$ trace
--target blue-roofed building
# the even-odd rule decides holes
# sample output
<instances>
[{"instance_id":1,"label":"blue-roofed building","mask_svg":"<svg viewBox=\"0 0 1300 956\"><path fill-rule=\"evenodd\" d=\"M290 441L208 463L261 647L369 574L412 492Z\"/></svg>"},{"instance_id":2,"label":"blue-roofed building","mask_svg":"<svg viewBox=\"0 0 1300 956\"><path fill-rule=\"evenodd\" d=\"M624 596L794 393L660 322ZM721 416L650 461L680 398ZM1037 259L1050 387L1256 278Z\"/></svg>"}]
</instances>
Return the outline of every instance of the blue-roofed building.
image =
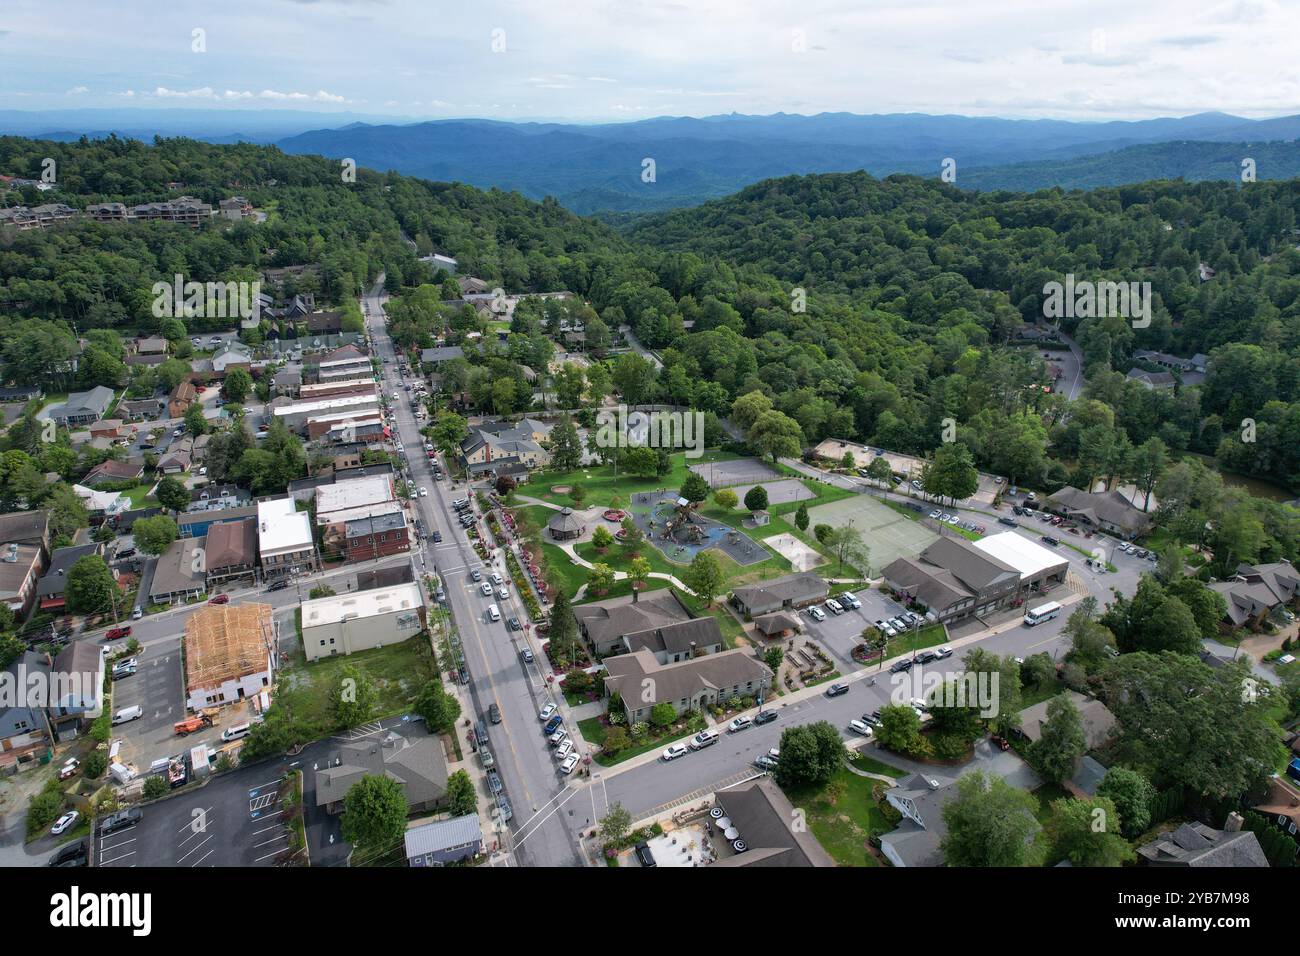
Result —
<instances>
[{"instance_id":1,"label":"blue-roofed building","mask_svg":"<svg viewBox=\"0 0 1300 956\"><path fill-rule=\"evenodd\" d=\"M480 822L477 814L468 814L446 820L436 821L409 828L405 832L405 849L408 865L412 867L440 866L470 859L482 852L483 838Z\"/></svg>"}]
</instances>

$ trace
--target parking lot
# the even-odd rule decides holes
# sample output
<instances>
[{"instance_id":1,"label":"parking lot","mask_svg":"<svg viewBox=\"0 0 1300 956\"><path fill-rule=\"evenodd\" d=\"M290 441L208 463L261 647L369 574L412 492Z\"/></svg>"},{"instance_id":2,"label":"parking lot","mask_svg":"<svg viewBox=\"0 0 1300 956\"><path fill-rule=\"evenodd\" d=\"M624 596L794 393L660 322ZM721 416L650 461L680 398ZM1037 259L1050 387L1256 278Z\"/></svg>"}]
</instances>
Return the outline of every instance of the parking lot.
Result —
<instances>
[{"instance_id":1,"label":"parking lot","mask_svg":"<svg viewBox=\"0 0 1300 956\"><path fill-rule=\"evenodd\" d=\"M856 668L851 658L851 650L860 643L862 631L879 619L889 620L905 609L882 591L874 589L863 589L854 593L862 606L856 610L849 609L838 615L831 612L824 603L818 605L826 615L825 620L818 622L805 610L799 612L799 617L808 636L820 644L834 657L847 667ZM839 592L832 591L831 598L836 597Z\"/></svg>"},{"instance_id":2,"label":"parking lot","mask_svg":"<svg viewBox=\"0 0 1300 956\"><path fill-rule=\"evenodd\" d=\"M274 762L220 776L207 785L142 807L143 818L134 826L109 835L95 834L97 867L165 866L172 867L225 866L270 866L288 846L288 833L282 821L279 796L281 764Z\"/></svg>"},{"instance_id":3,"label":"parking lot","mask_svg":"<svg viewBox=\"0 0 1300 956\"><path fill-rule=\"evenodd\" d=\"M179 638L143 647L137 656L139 664L136 674L114 681L112 704L114 713L138 704L144 712L142 718L113 727L113 737L123 740L119 753L124 762L135 765L138 771L145 772L153 760L177 754L184 749L174 733L173 724L186 715L182 671L180 639Z\"/></svg>"}]
</instances>

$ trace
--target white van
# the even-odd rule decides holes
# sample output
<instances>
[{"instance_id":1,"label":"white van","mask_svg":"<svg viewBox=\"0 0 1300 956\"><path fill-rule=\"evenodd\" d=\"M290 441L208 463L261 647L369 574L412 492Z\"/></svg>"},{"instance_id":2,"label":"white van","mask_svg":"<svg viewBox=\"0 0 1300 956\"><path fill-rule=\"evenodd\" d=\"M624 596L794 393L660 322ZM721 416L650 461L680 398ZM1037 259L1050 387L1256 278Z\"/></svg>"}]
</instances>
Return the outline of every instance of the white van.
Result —
<instances>
[{"instance_id":1,"label":"white van","mask_svg":"<svg viewBox=\"0 0 1300 956\"><path fill-rule=\"evenodd\" d=\"M249 734L252 725L248 723L231 726L221 733L221 739L225 742L241 739Z\"/></svg>"},{"instance_id":2,"label":"white van","mask_svg":"<svg viewBox=\"0 0 1300 956\"><path fill-rule=\"evenodd\" d=\"M488 607L487 612L488 616L492 622L498 622L501 618L500 610L496 604L493 604Z\"/></svg>"},{"instance_id":3,"label":"white van","mask_svg":"<svg viewBox=\"0 0 1300 956\"><path fill-rule=\"evenodd\" d=\"M122 724L141 718L143 715L143 708L139 705L133 705L122 709L113 714L111 723L115 726Z\"/></svg>"}]
</instances>

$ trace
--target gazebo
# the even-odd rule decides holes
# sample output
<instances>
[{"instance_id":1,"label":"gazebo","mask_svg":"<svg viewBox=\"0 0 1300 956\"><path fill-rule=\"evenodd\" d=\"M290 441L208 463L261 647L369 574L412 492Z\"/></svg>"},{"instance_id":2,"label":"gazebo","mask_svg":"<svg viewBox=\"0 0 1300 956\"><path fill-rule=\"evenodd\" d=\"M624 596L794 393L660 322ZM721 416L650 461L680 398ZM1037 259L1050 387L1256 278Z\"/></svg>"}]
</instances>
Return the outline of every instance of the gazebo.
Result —
<instances>
[{"instance_id":1,"label":"gazebo","mask_svg":"<svg viewBox=\"0 0 1300 956\"><path fill-rule=\"evenodd\" d=\"M580 518L568 507L553 516L547 524L551 537L555 540L571 540L579 537L585 532L585 526Z\"/></svg>"}]
</instances>

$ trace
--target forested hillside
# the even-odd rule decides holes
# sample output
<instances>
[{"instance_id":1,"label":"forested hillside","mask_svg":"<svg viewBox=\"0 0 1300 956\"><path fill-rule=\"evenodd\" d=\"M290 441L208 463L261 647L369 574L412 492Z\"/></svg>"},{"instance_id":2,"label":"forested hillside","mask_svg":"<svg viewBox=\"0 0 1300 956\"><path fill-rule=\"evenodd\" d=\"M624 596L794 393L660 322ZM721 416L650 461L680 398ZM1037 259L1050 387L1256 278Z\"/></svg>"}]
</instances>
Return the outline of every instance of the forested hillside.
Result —
<instances>
[{"instance_id":1,"label":"forested hillside","mask_svg":"<svg viewBox=\"0 0 1300 956\"><path fill-rule=\"evenodd\" d=\"M958 443L976 464L1046 491L1099 478L1132 481L1155 491L1188 536L1203 537L1206 516L1231 504L1241 518L1224 553L1255 559L1298 554L1297 512L1254 498L1247 501L1185 452L1215 454L1233 469L1300 486L1300 183L1151 183L1083 194L975 194L919 178L894 177L878 182L865 173L778 179L755 185L724 201L648 219L623 238L552 203L362 171L355 184L344 184L333 161L283 155L276 148L216 147L178 139L148 147L123 141L66 144L0 140L0 169L30 174L47 155L60 163L58 199L78 206L104 198L135 202L176 194L166 183L182 183L185 192L212 201L238 191L271 214L267 223L218 224L197 231L147 222L124 226L82 223L4 236L0 247L0 333L10 381L52 374L75 342L73 328L108 358L84 355L75 385L123 384L120 356L105 336L87 336L87 330L152 331L150 285L179 271L196 279L253 277L264 266L320 263L321 295L335 303L356 293L383 270L398 296L390 309L399 344L426 347L448 329L453 343L469 330L487 331L473 312L441 304L447 296L415 255L436 249L459 258L463 271L513 291L571 290L581 299L520 309L503 353L467 348L467 358L444 370L485 413L527 411L533 393L521 369L539 371L544 385L589 402L612 390L628 402L661 401L690 405L749 424L765 416L774 447L797 448L829 437L853 438L899 450L930 454L940 448L945 418L956 421ZM1153 323L1136 331L1125 318L1064 320L1083 349L1088 385L1076 403L1043 388L1050 380L1045 353L1014 343L1021 323L1042 316L1043 284L1073 273L1079 278L1150 282L1154 292ZM661 372L631 352L594 369L544 383L551 350L538 319L567 312L604 336L626 323L664 361ZM1212 369L1202 386L1152 390L1124 377L1138 348L1210 353ZM1241 442L1241 420L1255 419L1255 442ZM1216 276L1203 282L1197 270L1202 261L1216 269Z\"/></svg>"}]
</instances>

